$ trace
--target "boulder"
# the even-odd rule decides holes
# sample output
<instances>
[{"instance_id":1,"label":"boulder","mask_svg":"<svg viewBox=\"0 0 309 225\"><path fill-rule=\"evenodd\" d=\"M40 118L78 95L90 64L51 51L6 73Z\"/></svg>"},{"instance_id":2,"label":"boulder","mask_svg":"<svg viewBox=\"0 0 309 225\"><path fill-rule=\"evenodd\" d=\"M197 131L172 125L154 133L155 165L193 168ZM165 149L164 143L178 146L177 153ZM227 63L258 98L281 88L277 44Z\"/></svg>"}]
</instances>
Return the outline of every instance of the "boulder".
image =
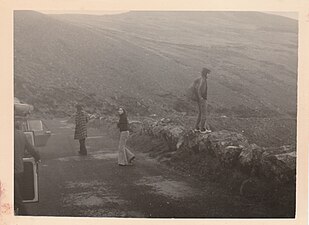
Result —
<instances>
[{"instance_id":1,"label":"boulder","mask_svg":"<svg viewBox=\"0 0 309 225\"><path fill-rule=\"evenodd\" d=\"M259 166L263 151L265 151L263 149L255 144L252 144L247 147L248 148L243 148L243 149L239 156L239 160L240 166L243 172L250 174L257 170Z\"/></svg>"},{"instance_id":2,"label":"boulder","mask_svg":"<svg viewBox=\"0 0 309 225\"><path fill-rule=\"evenodd\" d=\"M196 133L191 130L184 133L185 144L190 148L194 148L196 146L200 145L200 149L201 151L203 150L203 146L206 147L207 138L208 134L204 134Z\"/></svg>"},{"instance_id":3,"label":"boulder","mask_svg":"<svg viewBox=\"0 0 309 225\"><path fill-rule=\"evenodd\" d=\"M137 134L141 132L142 131L142 127L143 125L141 121L130 121L129 123L130 131L132 131L132 132Z\"/></svg>"},{"instance_id":4,"label":"boulder","mask_svg":"<svg viewBox=\"0 0 309 225\"><path fill-rule=\"evenodd\" d=\"M174 148L177 149L177 145L179 147L182 142L183 136L184 131L185 131L184 127L172 123L171 120L163 118L159 121L151 120L152 119L147 119L143 121L142 132L145 134L147 134L157 138L161 138L168 142L169 146L171 146L174 150Z\"/></svg>"},{"instance_id":5,"label":"boulder","mask_svg":"<svg viewBox=\"0 0 309 225\"><path fill-rule=\"evenodd\" d=\"M243 149L248 147L250 145L249 144L246 138L242 135L234 132L226 131L221 131L217 132L214 132L210 133L207 137L207 142L205 144L204 148L213 153L219 160L223 166L231 167L235 165L237 161L239 156Z\"/></svg>"},{"instance_id":6,"label":"boulder","mask_svg":"<svg viewBox=\"0 0 309 225\"><path fill-rule=\"evenodd\" d=\"M180 126L174 126L176 127L169 126L171 127L167 127L169 128L165 130L166 134L165 134L173 143L177 143L180 138L182 137L185 130L184 127Z\"/></svg>"},{"instance_id":7,"label":"boulder","mask_svg":"<svg viewBox=\"0 0 309 225\"><path fill-rule=\"evenodd\" d=\"M274 148L266 150L263 152L260 163L260 170L261 174L269 180L276 183L281 184L290 183L290 182L294 183L296 176L296 152L294 146L282 146L282 147L275 149Z\"/></svg>"}]
</instances>

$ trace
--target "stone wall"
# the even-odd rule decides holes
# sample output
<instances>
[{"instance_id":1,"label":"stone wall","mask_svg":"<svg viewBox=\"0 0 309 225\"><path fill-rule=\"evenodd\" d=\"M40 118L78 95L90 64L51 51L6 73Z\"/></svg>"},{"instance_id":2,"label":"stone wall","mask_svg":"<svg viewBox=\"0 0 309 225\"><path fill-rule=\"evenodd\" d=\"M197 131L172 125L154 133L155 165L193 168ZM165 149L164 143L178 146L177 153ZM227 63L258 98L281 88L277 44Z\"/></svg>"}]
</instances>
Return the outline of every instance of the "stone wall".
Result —
<instances>
[{"instance_id":1,"label":"stone wall","mask_svg":"<svg viewBox=\"0 0 309 225\"><path fill-rule=\"evenodd\" d=\"M152 119L145 119L142 121L132 121L130 126L133 132L132 139L139 140L131 146L138 145L138 141L144 139L137 137L147 136L165 143L165 150L154 148L150 151L159 152L161 156L165 154L171 162L176 158L177 163L190 163L187 156L192 153L197 160L192 163L199 164L199 171L204 171L202 176L208 176L207 171L215 170L218 178L223 174L229 174L230 177L225 177L223 181L228 185L235 175L240 181L236 187L240 194L249 196L256 195L260 196L268 192L273 198L275 191L279 195L288 195L289 201L284 198L281 200L292 204L295 200L295 193L290 193L295 191L296 171L296 150L295 146L284 146L276 148L263 148L249 142L242 134L225 130L213 132L208 134L195 133L167 119L156 120ZM198 165L191 165L191 167L198 167ZM189 171L190 165L187 169Z\"/></svg>"}]
</instances>

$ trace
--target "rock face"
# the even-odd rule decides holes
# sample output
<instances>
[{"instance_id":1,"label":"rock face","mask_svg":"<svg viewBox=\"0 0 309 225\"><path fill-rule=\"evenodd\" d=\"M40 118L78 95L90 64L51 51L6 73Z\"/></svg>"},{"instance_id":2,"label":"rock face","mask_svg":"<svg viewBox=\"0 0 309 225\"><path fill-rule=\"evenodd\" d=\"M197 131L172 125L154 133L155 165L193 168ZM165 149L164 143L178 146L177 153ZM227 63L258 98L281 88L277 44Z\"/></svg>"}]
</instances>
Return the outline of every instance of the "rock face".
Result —
<instances>
[{"instance_id":1,"label":"rock face","mask_svg":"<svg viewBox=\"0 0 309 225\"><path fill-rule=\"evenodd\" d=\"M207 136L207 140L204 146L205 148L209 148L215 155L219 160L221 164L225 167L230 167L235 166L237 162L240 154L245 147L248 146L248 142L246 138L240 134L234 132L224 131L218 131L220 132L215 132L211 133Z\"/></svg>"},{"instance_id":2,"label":"rock face","mask_svg":"<svg viewBox=\"0 0 309 225\"><path fill-rule=\"evenodd\" d=\"M239 156L239 162L242 170L246 171L250 171L253 172L258 170L259 164L264 150L260 147L255 144L252 144L243 149Z\"/></svg>"},{"instance_id":3,"label":"rock face","mask_svg":"<svg viewBox=\"0 0 309 225\"><path fill-rule=\"evenodd\" d=\"M254 144L249 144L248 140L241 134L224 130L207 134L194 133L193 131L184 130L185 128L167 119L156 120L152 119L145 119L139 126L138 132L143 135L147 135L158 138L167 143L169 147L169 151L188 151L193 149L195 153L205 157L208 155L217 159L220 164L220 167L227 170L234 169L247 176L257 178L274 185L278 186L284 184L295 184L296 166L296 151L295 146L284 146L276 148L262 148Z\"/></svg>"},{"instance_id":4,"label":"rock face","mask_svg":"<svg viewBox=\"0 0 309 225\"><path fill-rule=\"evenodd\" d=\"M269 179L281 184L291 183L295 183L296 173L296 152L294 146L284 146L277 149L273 149L265 150L262 155L260 163L261 172L265 178Z\"/></svg>"},{"instance_id":5,"label":"rock face","mask_svg":"<svg viewBox=\"0 0 309 225\"><path fill-rule=\"evenodd\" d=\"M171 151L172 150L177 150L183 142L184 140L185 131L184 127L180 126L177 126L167 119L162 119L159 121L147 119L143 121L142 132L144 134L146 134L154 137L163 139L169 146Z\"/></svg>"},{"instance_id":6,"label":"rock face","mask_svg":"<svg viewBox=\"0 0 309 225\"><path fill-rule=\"evenodd\" d=\"M138 133L141 132L142 128L142 122L138 121L130 121L130 125L129 126L130 130L134 133Z\"/></svg>"}]
</instances>

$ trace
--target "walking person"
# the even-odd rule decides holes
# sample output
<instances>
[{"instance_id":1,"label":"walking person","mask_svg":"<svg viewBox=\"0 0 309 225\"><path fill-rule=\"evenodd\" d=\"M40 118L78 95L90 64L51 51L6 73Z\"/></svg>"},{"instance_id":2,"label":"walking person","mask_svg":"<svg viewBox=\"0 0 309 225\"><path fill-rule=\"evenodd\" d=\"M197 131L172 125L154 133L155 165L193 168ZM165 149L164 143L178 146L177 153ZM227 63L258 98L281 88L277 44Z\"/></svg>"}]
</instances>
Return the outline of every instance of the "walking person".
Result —
<instances>
[{"instance_id":1,"label":"walking person","mask_svg":"<svg viewBox=\"0 0 309 225\"><path fill-rule=\"evenodd\" d=\"M76 106L77 113L76 111L75 120L75 131L74 138L75 140L79 140L80 146L79 154L85 156L87 155L86 143L87 133L87 124L90 118L89 117L83 110L83 109L82 105L78 104Z\"/></svg>"},{"instance_id":2,"label":"walking person","mask_svg":"<svg viewBox=\"0 0 309 225\"><path fill-rule=\"evenodd\" d=\"M203 68L201 72L201 77L197 78L190 87L188 93L188 97L192 100L197 103L198 109L198 115L197 120L195 126L195 132L207 133L211 132L211 131L207 122L207 79L208 75L211 71L207 68Z\"/></svg>"},{"instance_id":3,"label":"walking person","mask_svg":"<svg viewBox=\"0 0 309 225\"><path fill-rule=\"evenodd\" d=\"M132 162L135 158L135 156L130 150L126 148L126 143L129 136L129 132L127 115L126 110L123 108L119 108L118 112L119 114L119 121L117 125L120 131L120 137L118 149L118 165L122 166L133 165Z\"/></svg>"},{"instance_id":4,"label":"walking person","mask_svg":"<svg viewBox=\"0 0 309 225\"><path fill-rule=\"evenodd\" d=\"M21 194L21 190L23 190L23 176L24 170L23 159L25 155L25 151L26 151L32 156L33 156L36 162L39 162L40 158L39 154L29 142L27 139L26 135L24 133L21 129L21 125L19 122L15 122L14 127L14 210L17 216L18 215L27 215L27 211L26 208L23 203L23 199Z\"/></svg>"}]
</instances>

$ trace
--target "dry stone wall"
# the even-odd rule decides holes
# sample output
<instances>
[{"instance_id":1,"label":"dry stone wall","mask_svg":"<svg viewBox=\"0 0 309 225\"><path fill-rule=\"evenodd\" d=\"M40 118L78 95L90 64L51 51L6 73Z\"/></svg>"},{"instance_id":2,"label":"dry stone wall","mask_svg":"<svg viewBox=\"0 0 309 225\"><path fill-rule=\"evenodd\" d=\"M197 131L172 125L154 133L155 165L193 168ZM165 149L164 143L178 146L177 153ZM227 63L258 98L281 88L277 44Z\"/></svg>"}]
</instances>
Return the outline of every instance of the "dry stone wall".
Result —
<instances>
[{"instance_id":1,"label":"dry stone wall","mask_svg":"<svg viewBox=\"0 0 309 225\"><path fill-rule=\"evenodd\" d=\"M284 146L276 148L262 148L254 144L249 143L247 139L242 134L228 131L226 130L213 132L208 134L195 133L187 130L180 125L174 123L168 119L155 120L153 119L145 119L142 121L135 121L131 123L131 128L133 132L142 135L147 135L152 137L161 139L169 145L169 151L184 151L187 149L194 149L198 152L204 152L218 159L219 165L227 170L232 168L238 170L242 173L249 175L247 176L257 177L275 185L291 184L295 184L296 166L296 150L295 146Z\"/></svg>"}]
</instances>

